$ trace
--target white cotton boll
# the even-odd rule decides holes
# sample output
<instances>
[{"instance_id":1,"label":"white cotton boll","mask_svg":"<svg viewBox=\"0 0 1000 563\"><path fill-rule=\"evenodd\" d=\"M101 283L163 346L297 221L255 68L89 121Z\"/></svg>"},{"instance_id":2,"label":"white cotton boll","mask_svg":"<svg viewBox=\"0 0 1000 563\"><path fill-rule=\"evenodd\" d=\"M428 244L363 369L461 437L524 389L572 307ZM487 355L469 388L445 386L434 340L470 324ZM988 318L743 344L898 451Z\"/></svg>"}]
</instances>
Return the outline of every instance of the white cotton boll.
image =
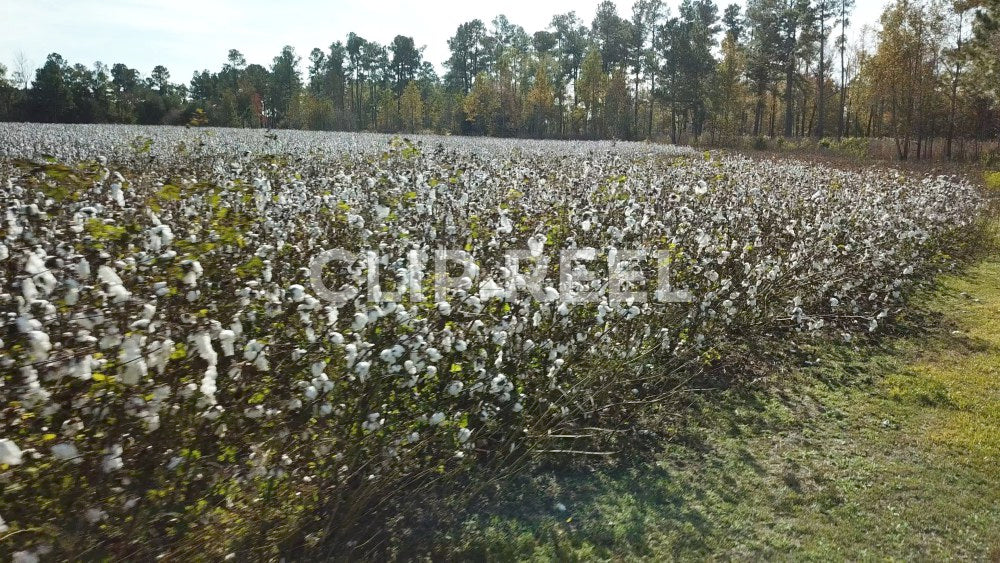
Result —
<instances>
[{"instance_id":1,"label":"white cotton boll","mask_svg":"<svg viewBox=\"0 0 1000 563\"><path fill-rule=\"evenodd\" d=\"M121 184L117 182L110 185L110 198L120 207L124 208L126 204Z\"/></svg>"},{"instance_id":2,"label":"white cotton boll","mask_svg":"<svg viewBox=\"0 0 1000 563\"><path fill-rule=\"evenodd\" d=\"M337 332L332 332L329 337L330 342L336 345L343 345L344 341L344 337L341 333Z\"/></svg>"},{"instance_id":3,"label":"white cotton boll","mask_svg":"<svg viewBox=\"0 0 1000 563\"><path fill-rule=\"evenodd\" d=\"M51 451L54 458L64 461L70 461L78 464L83 461L75 445L67 442L63 442L52 446Z\"/></svg>"},{"instance_id":4,"label":"white cotton boll","mask_svg":"<svg viewBox=\"0 0 1000 563\"><path fill-rule=\"evenodd\" d=\"M109 473L120 469L124 467L123 461L121 457L123 450L120 445L115 445L108 449L108 453L102 458L102 469L104 472Z\"/></svg>"},{"instance_id":5,"label":"white cotton boll","mask_svg":"<svg viewBox=\"0 0 1000 563\"><path fill-rule=\"evenodd\" d=\"M7 532L10 528L9 527L4 520L1 514L0 516L0 534Z\"/></svg>"},{"instance_id":6,"label":"white cotton boll","mask_svg":"<svg viewBox=\"0 0 1000 563\"><path fill-rule=\"evenodd\" d=\"M358 362L355 366L355 372L361 381L365 382L369 373L371 364L367 361Z\"/></svg>"},{"instance_id":7,"label":"white cotton boll","mask_svg":"<svg viewBox=\"0 0 1000 563\"><path fill-rule=\"evenodd\" d=\"M203 268L197 260L191 260L181 264L186 270L183 278L183 282L190 287L196 286L199 279L203 273Z\"/></svg>"},{"instance_id":8,"label":"white cotton boll","mask_svg":"<svg viewBox=\"0 0 1000 563\"><path fill-rule=\"evenodd\" d=\"M112 304L121 304L126 302L131 297L131 293L121 285L109 286L108 294L112 299Z\"/></svg>"},{"instance_id":9,"label":"white cotton boll","mask_svg":"<svg viewBox=\"0 0 1000 563\"><path fill-rule=\"evenodd\" d=\"M376 412L375 413L371 413L367 416L367 420L361 426L366 430L370 431L374 431L379 430L382 426L384 420L380 418L380 413Z\"/></svg>"},{"instance_id":10,"label":"white cotton boll","mask_svg":"<svg viewBox=\"0 0 1000 563\"><path fill-rule=\"evenodd\" d=\"M450 303L442 301L437 303L436 307L439 313L443 316L448 316L452 313L452 308Z\"/></svg>"},{"instance_id":11,"label":"white cotton boll","mask_svg":"<svg viewBox=\"0 0 1000 563\"><path fill-rule=\"evenodd\" d=\"M30 551L17 551L12 554L12 563L39 563L39 558L34 552Z\"/></svg>"},{"instance_id":12,"label":"white cotton boll","mask_svg":"<svg viewBox=\"0 0 1000 563\"><path fill-rule=\"evenodd\" d=\"M42 326L41 322L27 315L22 314L14 321L19 333L26 334L34 330L41 330Z\"/></svg>"},{"instance_id":13,"label":"white cotton boll","mask_svg":"<svg viewBox=\"0 0 1000 563\"><path fill-rule=\"evenodd\" d=\"M458 439L460 443L464 443L468 441L472 435L472 431L467 428L460 428L458 432Z\"/></svg>"},{"instance_id":14,"label":"white cotton boll","mask_svg":"<svg viewBox=\"0 0 1000 563\"><path fill-rule=\"evenodd\" d=\"M82 380L90 380L92 376L93 357L89 354L73 363L71 370L72 377Z\"/></svg>"},{"instance_id":15,"label":"white cotton boll","mask_svg":"<svg viewBox=\"0 0 1000 563\"><path fill-rule=\"evenodd\" d=\"M84 514L84 518L88 523L93 524L98 522L107 518L107 515L105 511L95 508L91 508L86 510Z\"/></svg>"},{"instance_id":16,"label":"white cotton boll","mask_svg":"<svg viewBox=\"0 0 1000 563\"><path fill-rule=\"evenodd\" d=\"M218 356L212 347L210 334L206 331L202 331L193 335L192 339L198 351L200 357L204 360L211 366L217 365Z\"/></svg>"},{"instance_id":17,"label":"white cotton boll","mask_svg":"<svg viewBox=\"0 0 1000 563\"><path fill-rule=\"evenodd\" d=\"M541 302L554 302L558 300L560 296L559 292L554 288L550 286L544 288L544 296Z\"/></svg>"},{"instance_id":18,"label":"white cotton boll","mask_svg":"<svg viewBox=\"0 0 1000 563\"><path fill-rule=\"evenodd\" d=\"M269 371L269 366L263 344L254 339L247 342L244 348L244 359L248 361L252 361L257 369L261 371Z\"/></svg>"},{"instance_id":19,"label":"white cotton boll","mask_svg":"<svg viewBox=\"0 0 1000 563\"><path fill-rule=\"evenodd\" d=\"M302 285L298 284L294 284L286 290L286 295L294 302L300 302L304 299L305 295L305 289Z\"/></svg>"},{"instance_id":20,"label":"white cotton boll","mask_svg":"<svg viewBox=\"0 0 1000 563\"><path fill-rule=\"evenodd\" d=\"M352 330L359 331L367 325L368 321L368 315L361 313L355 313L352 325L351 326Z\"/></svg>"},{"instance_id":21,"label":"white cotton boll","mask_svg":"<svg viewBox=\"0 0 1000 563\"><path fill-rule=\"evenodd\" d=\"M456 396L461 393L465 385L460 381L453 381L449 383L446 389L447 393L452 396Z\"/></svg>"},{"instance_id":22,"label":"white cotton boll","mask_svg":"<svg viewBox=\"0 0 1000 563\"><path fill-rule=\"evenodd\" d=\"M6 260L10 256L8 248L5 244L1 243L0 244L0 260Z\"/></svg>"},{"instance_id":23,"label":"white cotton boll","mask_svg":"<svg viewBox=\"0 0 1000 563\"><path fill-rule=\"evenodd\" d=\"M565 316L569 315L570 311L569 307L568 307L567 303L563 302L558 306L557 311L561 316Z\"/></svg>"},{"instance_id":24,"label":"white cotton boll","mask_svg":"<svg viewBox=\"0 0 1000 563\"><path fill-rule=\"evenodd\" d=\"M21 283L22 296L23 296L26 302L31 303L35 302L38 298L40 293L31 277L24 279Z\"/></svg>"},{"instance_id":25,"label":"white cotton boll","mask_svg":"<svg viewBox=\"0 0 1000 563\"><path fill-rule=\"evenodd\" d=\"M143 304L143 310L141 318L148 320L152 320L154 318L156 311L156 306L149 303Z\"/></svg>"},{"instance_id":26,"label":"white cotton boll","mask_svg":"<svg viewBox=\"0 0 1000 563\"><path fill-rule=\"evenodd\" d=\"M56 278L46 266L42 257L36 254L30 254L26 261L25 269L36 281L37 285L46 296L52 292L57 284Z\"/></svg>"},{"instance_id":27,"label":"white cotton boll","mask_svg":"<svg viewBox=\"0 0 1000 563\"><path fill-rule=\"evenodd\" d=\"M223 356L230 357L235 354L234 345L236 334L231 330L226 329L220 331L218 336L223 352Z\"/></svg>"},{"instance_id":28,"label":"white cotton boll","mask_svg":"<svg viewBox=\"0 0 1000 563\"><path fill-rule=\"evenodd\" d=\"M379 356L382 361L391 365L396 362L396 356L391 352L393 351L389 349L385 349L380 352Z\"/></svg>"},{"instance_id":29,"label":"white cotton boll","mask_svg":"<svg viewBox=\"0 0 1000 563\"><path fill-rule=\"evenodd\" d=\"M116 285L122 285L123 281L113 269L106 265L103 265L98 268L98 277L100 281L111 286Z\"/></svg>"},{"instance_id":30,"label":"white cotton boll","mask_svg":"<svg viewBox=\"0 0 1000 563\"><path fill-rule=\"evenodd\" d=\"M430 417L429 422L432 426L437 426L445 420L445 415L441 412L436 412Z\"/></svg>"},{"instance_id":31,"label":"white cotton boll","mask_svg":"<svg viewBox=\"0 0 1000 563\"><path fill-rule=\"evenodd\" d=\"M48 359L52 346L49 335L43 331L37 330L33 330L28 333L32 360L35 361L43 361Z\"/></svg>"},{"instance_id":32,"label":"white cotton boll","mask_svg":"<svg viewBox=\"0 0 1000 563\"><path fill-rule=\"evenodd\" d=\"M0 464L13 465L18 465L22 463L22 451L14 442L9 439L4 438L0 440Z\"/></svg>"},{"instance_id":33,"label":"white cotton boll","mask_svg":"<svg viewBox=\"0 0 1000 563\"><path fill-rule=\"evenodd\" d=\"M497 298L501 299L505 297L506 293L503 288L496 283L492 278L489 278L480 284L479 295L480 299L486 301Z\"/></svg>"},{"instance_id":34,"label":"white cotton boll","mask_svg":"<svg viewBox=\"0 0 1000 563\"><path fill-rule=\"evenodd\" d=\"M84 258L80 258L76 268L77 277L83 280L89 279L91 274L91 270L90 263Z\"/></svg>"},{"instance_id":35,"label":"white cotton boll","mask_svg":"<svg viewBox=\"0 0 1000 563\"><path fill-rule=\"evenodd\" d=\"M147 358L147 367L156 370L158 374L163 375L166 365L173 351L174 343L171 339L165 339L164 341L151 343L149 347L150 352Z\"/></svg>"},{"instance_id":36,"label":"white cotton boll","mask_svg":"<svg viewBox=\"0 0 1000 563\"><path fill-rule=\"evenodd\" d=\"M318 389L312 385L309 385L304 388L303 393L307 400L313 400L317 398L319 393Z\"/></svg>"},{"instance_id":37,"label":"white cotton boll","mask_svg":"<svg viewBox=\"0 0 1000 563\"><path fill-rule=\"evenodd\" d=\"M503 234L510 234L513 230L513 222L505 215L500 216L500 225L497 229L497 232Z\"/></svg>"},{"instance_id":38,"label":"white cotton boll","mask_svg":"<svg viewBox=\"0 0 1000 563\"><path fill-rule=\"evenodd\" d=\"M542 254L546 241L546 236L539 234L529 238L527 242L531 256L534 257L538 257Z\"/></svg>"},{"instance_id":39,"label":"white cotton boll","mask_svg":"<svg viewBox=\"0 0 1000 563\"><path fill-rule=\"evenodd\" d=\"M166 295L169 291L167 283L160 281L162 282L157 282L153 284L154 294L158 297L162 297Z\"/></svg>"},{"instance_id":40,"label":"white cotton boll","mask_svg":"<svg viewBox=\"0 0 1000 563\"><path fill-rule=\"evenodd\" d=\"M128 336L122 343L119 353L119 359L124 369L120 379L123 384L128 385L137 385L142 378L147 376L147 365L141 353L141 344L140 337L136 335Z\"/></svg>"},{"instance_id":41,"label":"white cotton boll","mask_svg":"<svg viewBox=\"0 0 1000 563\"><path fill-rule=\"evenodd\" d=\"M78 301L80 292L78 287L71 287L67 289L64 299L65 304L69 306L74 306Z\"/></svg>"}]
</instances>

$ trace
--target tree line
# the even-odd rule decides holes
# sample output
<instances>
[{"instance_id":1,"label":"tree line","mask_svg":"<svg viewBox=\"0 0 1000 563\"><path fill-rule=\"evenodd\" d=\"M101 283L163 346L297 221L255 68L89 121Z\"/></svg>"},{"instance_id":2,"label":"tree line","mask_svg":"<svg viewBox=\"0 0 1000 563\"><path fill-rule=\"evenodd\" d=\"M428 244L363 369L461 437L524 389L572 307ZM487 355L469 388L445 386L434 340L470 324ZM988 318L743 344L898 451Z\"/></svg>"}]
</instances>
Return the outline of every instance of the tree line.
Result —
<instances>
[{"instance_id":1,"label":"tree line","mask_svg":"<svg viewBox=\"0 0 1000 563\"><path fill-rule=\"evenodd\" d=\"M589 25L573 12L555 15L547 28L530 33L501 14L487 24L477 19L460 24L447 42L450 54L441 77L411 37L398 34L387 46L352 33L325 49L313 48L304 63L292 47L286 45L267 67L250 63L234 48L220 70L195 72L188 84L173 83L168 69L157 65L148 76L121 64L73 65L54 52L32 76L23 67L11 73L0 64L0 120L45 122L173 124L393 132L429 131L458 134L571 139L668 139L676 143L725 144L748 138L762 140L890 138L900 159L926 157L936 141L951 158L954 144L968 140L997 140L1000 126L1000 0L894 0L885 9L877 25L853 40L847 36L855 0L749 0L745 9L734 4L722 9L711 0L684 0L674 12L660 0L637 0L628 14L619 14L614 2L602 1Z\"/></svg>"}]
</instances>

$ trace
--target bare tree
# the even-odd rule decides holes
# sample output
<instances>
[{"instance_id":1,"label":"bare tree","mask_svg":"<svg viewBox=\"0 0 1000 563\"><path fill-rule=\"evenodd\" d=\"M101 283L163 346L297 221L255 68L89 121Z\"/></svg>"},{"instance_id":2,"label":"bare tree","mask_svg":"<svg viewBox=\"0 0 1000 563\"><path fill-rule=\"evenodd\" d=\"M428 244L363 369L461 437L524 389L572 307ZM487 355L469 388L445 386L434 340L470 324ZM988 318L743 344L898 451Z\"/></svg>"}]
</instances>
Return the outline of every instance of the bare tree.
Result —
<instances>
[{"instance_id":1,"label":"bare tree","mask_svg":"<svg viewBox=\"0 0 1000 563\"><path fill-rule=\"evenodd\" d=\"M30 84L34 70L34 66L26 56L23 51L18 51L14 57L14 63L12 71L12 79L15 86L22 90L27 89Z\"/></svg>"}]
</instances>

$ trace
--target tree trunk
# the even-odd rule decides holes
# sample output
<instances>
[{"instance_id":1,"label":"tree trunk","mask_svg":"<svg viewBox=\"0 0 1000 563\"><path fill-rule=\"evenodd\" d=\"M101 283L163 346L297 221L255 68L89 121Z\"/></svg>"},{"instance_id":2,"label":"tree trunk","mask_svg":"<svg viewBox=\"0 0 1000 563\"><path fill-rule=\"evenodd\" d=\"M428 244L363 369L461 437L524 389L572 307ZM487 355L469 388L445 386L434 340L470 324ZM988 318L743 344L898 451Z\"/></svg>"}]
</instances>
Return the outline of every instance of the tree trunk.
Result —
<instances>
[{"instance_id":1,"label":"tree trunk","mask_svg":"<svg viewBox=\"0 0 1000 563\"><path fill-rule=\"evenodd\" d=\"M960 74L962 69L961 60L961 52L963 44L963 39L962 35L964 18L964 11L959 11L959 20L957 46L957 53L954 72L952 79L952 83L949 118L949 126L945 152L946 158L952 161L952 146L955 133L957 106L957 98Z\"/></svg>"},{"instance_id":2,"label":"tree trunk","mask_svg":"<svg viewBox=\"0 0 1000 563\"><path fill-rule=\"evenodd\" d=\"M785 108L785 121L784 136L788 138L792 137L794 133L794 90L793 86L794 76L794 67L789 63L786 67Z\"/></svg>"},{"instance_id":3,"label":"tree trunk","mask_svg":"<svg viewBox=\"0 0 1000 563\"><path fill-rule=\"evenodd\" d=\"M825 132L825 74L826 70L825 65L825 54L826 32L825 24L826 20L825 5L821 4L822 7L819 15L820 27L820 36L819 40L820 46L818 74L818 112L819 114L816 132L818 138L823 139Z\"/></svg>"},{"instance_id":4,"label":"tree trunk","mask_svg":"<svg viewBox=\"0 0 1000 563\"><path fill-rule=\"evenodd\" d=\"M847 89L845 61L846 41L846 0L841 0L841 22L840 59L841 72L840 95L838 119L839 123L838 128L838 140L847 134L846 109L846 95Z\"/></svg>"}]
</instances>

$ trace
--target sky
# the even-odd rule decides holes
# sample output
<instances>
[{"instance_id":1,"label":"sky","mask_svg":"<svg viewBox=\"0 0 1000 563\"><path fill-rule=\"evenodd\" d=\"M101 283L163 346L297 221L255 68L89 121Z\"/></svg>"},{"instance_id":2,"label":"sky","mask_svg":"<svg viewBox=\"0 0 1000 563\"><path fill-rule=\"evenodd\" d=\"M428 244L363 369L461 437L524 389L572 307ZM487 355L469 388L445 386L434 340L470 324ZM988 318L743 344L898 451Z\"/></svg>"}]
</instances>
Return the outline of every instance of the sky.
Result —
<instances>
[{"instance_id":1,"label":"sky","mask_svg":"<svg viewBox=\"0 0 1000 563\"><path fill-rule=\"evenodd\" d=\"M460 23L478 18L488 23L499 13L505 14L511 22L522 26L529 34L547 27L553 15L574 10L589 26L599 0L507 0L488 2L453 0L286 0L279 2L260 0L0 0L0 62L9 67L8 77L17 67L19 57L32 69L42 66L48 53L57 52L71 63L124 63L147 76L156 64L167 66L173 82L188 82L193 72L205 69L216 71L224 65L229 48L241 50L248 62L268 66L284 45L292 45L303 60L302 71L309 53L315 46L325 50L333 41L342 40L352 31L365 38L387 44L398 34L413 36L417 46L426 46L423 56L434 64L440 73L448 56L447 41ZM886 0L858 0L853 20L854 36L863 24L875 25ZM630 17L633 0L615 0L623 17ZM680 0L665 0L674 13ZM721 10L730 1L717 0Z\"/></svg>"}]
</instances>

